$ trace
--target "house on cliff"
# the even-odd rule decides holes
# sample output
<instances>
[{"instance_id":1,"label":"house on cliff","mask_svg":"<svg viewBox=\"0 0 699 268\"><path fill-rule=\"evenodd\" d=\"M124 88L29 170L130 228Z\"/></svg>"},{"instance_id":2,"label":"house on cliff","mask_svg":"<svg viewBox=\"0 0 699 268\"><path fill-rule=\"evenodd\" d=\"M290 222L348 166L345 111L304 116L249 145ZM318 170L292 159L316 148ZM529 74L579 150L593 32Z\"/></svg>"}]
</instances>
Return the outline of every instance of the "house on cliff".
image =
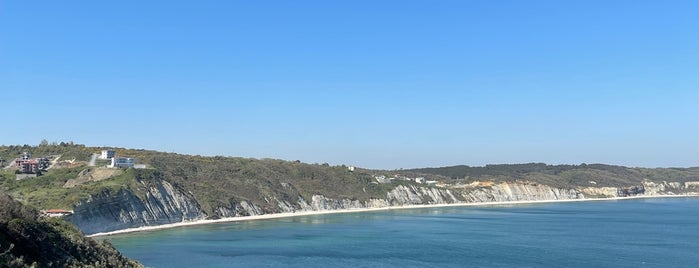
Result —
<instances>
[{"instance_id":1,"label":"house on cliff","mask_svg":"<svg viewBox=\"0 0 699 268\"><path fill-rule=\"evenodd\" d=\"M111 149L106 149L108 150L102 150L100 156L97 158L104 160L115 158L116 154L115 150Z\"/></svg>"},{"instance_id":2,"label":"house on cliff","mask_svg":"<svg viewBox=\"0 0 699 268\"><path fill-rule=\"evenodd\" d=\"M136 162L135 158L118 157L114 157L112 158L111 159L111 163L108 167L115 168L134 168Z\"/></svg>"}]
</instances>

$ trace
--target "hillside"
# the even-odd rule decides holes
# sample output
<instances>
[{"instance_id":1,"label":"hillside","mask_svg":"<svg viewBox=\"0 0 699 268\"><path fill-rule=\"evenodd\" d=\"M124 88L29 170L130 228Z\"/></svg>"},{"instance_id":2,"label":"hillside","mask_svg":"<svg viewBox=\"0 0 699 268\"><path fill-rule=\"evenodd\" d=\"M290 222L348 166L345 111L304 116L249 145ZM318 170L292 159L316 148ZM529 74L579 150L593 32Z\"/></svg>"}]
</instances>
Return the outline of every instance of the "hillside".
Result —
<instances>
[{"instance_id":1,"label":"hillside","mask_svg":"<svg viewBox=\"0 0 699 268\"><path fill-rule=\"evenodd\" d=\"M447 177L454 181L459 181L468 183L474 181L493 181L497 182L517 180L524 180L559 187L567 187L571 188L583 186L618 187L641 184L645 180L658 182L663 181L683 182L699 180L699 168L632 168L601 164L559 165L547 165L543 163L530 163L528 164L511 164L489 165L481 167L472 167L464 165L434 168L425 168L404 170L408 173L437 175Z\"/></svg>"},{"instance_id":2,"label":"hillside","mask_svg":"<svg viewBox=\"0 0 699 268\"><path fill-rule=\"evenodd\" d=\"M64 221L53 218L49 219L40 217L37 211L21 204L4 193L0 192L0 266L5 267L141 267L141 265L124 257L107 242L98 242L90 238L86 238L72 225Z\"/></svg>"},{"instance_id":3,"label":"hillside","mask_svg":"<svg viewBox=\"0 0 699 268\"><path fill-rule=\"evenodd\" d=\"M18 180L12 168L0 170L0 186L17 200L41 209L61 209L74 210L75 214L67 218L88 234L121 229L196 220L287 212L448 203L575 199L640 195L699 193L699 168L631 168L598 164L566 165L524 164L514 165L490 165L483 167L460 166L404 170L371 170L324 164L311 164L285 160L195 156L136 149L115 148L116 155L135 158L139 164L145 164L147 168L107 169L102 162L95 166L87 166L91 155L105 148L71 144L45 144L38 146L0 146L0 158L9 159L27 151L35 156L53 155L58 157L53 166L38 177Z\"/></svg>"}]
</instances>

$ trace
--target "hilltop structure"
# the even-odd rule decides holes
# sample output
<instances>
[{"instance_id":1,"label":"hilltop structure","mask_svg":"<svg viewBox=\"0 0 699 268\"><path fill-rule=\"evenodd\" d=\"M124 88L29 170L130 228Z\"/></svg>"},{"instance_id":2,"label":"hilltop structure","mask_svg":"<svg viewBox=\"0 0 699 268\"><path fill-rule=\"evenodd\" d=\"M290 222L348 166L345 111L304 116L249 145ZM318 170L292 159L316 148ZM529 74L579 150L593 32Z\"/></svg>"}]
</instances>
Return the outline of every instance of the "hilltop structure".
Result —
<instances>
[{"instance_id":1,"label":"hilltop structure","mask_svg":"<svg viewBox=\"0 0 699 268\"><path fill-rule=\"evenodd\" d=\"M13 165L18 168L17 180L18 180L30 177L35 177L41 174L41 171L47 169L50 165L50 160L45 157L35 158L31 158L31 154L28 152L24 152L21 157L16 159Z\"/></svg>"},{"instance_id":2,"label":"hilltop structure","mask_svg":"<svg viewBox=\"0 0 699 268\"><path fill-rule=\"evenodd\" d=\"M136 159L134 158L118 157L115 157L111 158L111 163L108 167L115 168L133 168L135 167Z\"/></svg>"},{"instance_id":3,"label":"hilltop structure","mask_svg":"<svg viewBox=\"0 0 699 268\"><path fill-rule=\"evenodd\" d=\"M108 150L102 150L100 156L97 158L105 160L114 158L116 155L116 154L115 150L111 149L106 149Z\"/></svg>"}]
</instances>

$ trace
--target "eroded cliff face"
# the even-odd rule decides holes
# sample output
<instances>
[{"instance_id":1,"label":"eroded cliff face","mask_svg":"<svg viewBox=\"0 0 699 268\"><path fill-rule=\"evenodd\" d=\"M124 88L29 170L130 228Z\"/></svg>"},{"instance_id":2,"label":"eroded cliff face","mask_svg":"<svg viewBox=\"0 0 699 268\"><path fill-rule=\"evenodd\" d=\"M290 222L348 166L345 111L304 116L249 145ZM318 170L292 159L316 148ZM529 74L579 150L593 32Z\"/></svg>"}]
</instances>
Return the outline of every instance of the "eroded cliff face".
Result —
<instances>
[{"instance_id":1,"label":"eroded cliff face","mask_svg":"<svg viewBox=\"0 0 699 268\"><path fill-rule=\"evenodd\" d=\"M688 194L695 195L699 194L699 182L693 181L681 183L679 182L661 182L643 181L640 185L636 185L624 187L590 187L578 188L587 197L607 198L616 197L643 196L668 195Z\"/></svg>"},{"instance_id":2,"label":"eroded cliff face","mask_svg":"<svg viewBox=\"0 0 699 268\"><path fill-rule=\"evenodd\" d=\"M550 187L545 185L528 183L502 183L487 187L476 188L463 194L467 202L494 202L517 201L561 200L581 199L586 197L581 192L575 189L562 189Z\"/></svg>"},{"instance_id":3,"label":"eroded cliff face","mask_svg":"<svg viewBox=\"0 0 699 268\"><path fill-rule=\"evenodd\" d=\"M455 188L423 187L412 185L399 185L386 194L386 198L372 199L365 201L346 199L334 199L319 195L315 195L308 201L299 196L298 202L294 203L285 200L271 199L266 202L276 204L276 209L264 209L257 205L244 201L235 206L234 210L227 208L219 208L220 216L243 216L285 212L314 211L365 208L375 208L410 205L491 202L558 200L567 200L606 197L624 197L642 195L672 195L680 193L690 193L693 188L695 193L699 191L699 182L689 182L682 184L676 182L670 183L655 184L651 182L645 182L641 185L622 187L590 187L575 189L564 189L526 182L512 182L514 183L485 184L488 186L475 186Z\"/></svg>"},{"instance_id":4,"label":"eroded cliff face","mask_svg":"<svg viewBox=\"0 0 699 268\"><path fill-rule=\"evenodd\" d=\"M122 189L115 192L104 191L78 203L74 209L74 214L68 219L81 229L84 233L89 234L145 226L158 225L200 219L205 217L195 199L166 181L159 180L146 188L143 199L127 189Z\"/></svg>"},{"instance_id":5,"label":"eroded cliff face","mask_svg":"<svg viewBox=\"0 0 699 268\"><path fill-rule=\"evenodd\" d=\"M399 185L387 193L385 198L376 198L365 201L349 199L334 199L319 195L312 196L310 200L306 200L302 197L298 197L298 202L292 203L286 200L268 199L266 204L255 204L245 201L237 202L231 207L221 207L216 210L217 216L226 217L257 215L272 213L334 210L368 208L380 208L384 207L429 204L443 204L483 202L522 201L579 199L585 197L581 192L571 189L559 189L541 185L521 183L502 183L485 187L463 188L448 188L408 185ZM274 209L266 209L262 207L271 207Z\"/></svg>"},{"instance_id":6,"label":"eroded cliff face","mask_svg":"<svg viewBox=\"0 0 699 268\"><path fill-rule=\"evenodd\" d=\"M642 185L645 189L645 193L648 195L658 195L665 194L663 195L686 194L695 194L699 193L699 182L697 181L683 182L685 183L675 182L665 182L667 181L659 182L644 181Z\"/></svg>"},{"instance_id":7,"label":"eroded cliff face","mask_svg":"<svg viewBox=\"0 0 699 268\"><path fill-rule=\"evenodd\" d=\"M618 197L617 196L618 192L618 188L616 187L586 187L582 188L577 189L587 197L598 198Z\"/></svg>"},{"instance_id":8,"label":"eroded cliff face","mask_svg":"<svg viewBox=\"0 0 699 268\"><path fill-rule=\"evenodd\" d=\"M320 195L313 195L308 201L299 195L294 201L272 196L265 199L265 203L259 204L244 200L240 201L231 201L229 205L216 207L211 215L205 215L194 197L163 180L147 188L144 199L123 188L115 193L105 191L79 203L75 208L75 213L70 220L87 234L144 226L159 225L201 219L209 217L239 217L275 213L394 207L411 205L519 201L564 200L606 197L618 197L644 195L674 194L692 192L699 192L699 182L673 183L664 183L645 182L640 185L624 187L583 187L576 189L562 189L528 182L488 183L480 183L451 187L435 187L412 185L400 185L387 192L384 198L376 198L363 201L352 199L335 199Z\"/></svg>"}]
</instances>

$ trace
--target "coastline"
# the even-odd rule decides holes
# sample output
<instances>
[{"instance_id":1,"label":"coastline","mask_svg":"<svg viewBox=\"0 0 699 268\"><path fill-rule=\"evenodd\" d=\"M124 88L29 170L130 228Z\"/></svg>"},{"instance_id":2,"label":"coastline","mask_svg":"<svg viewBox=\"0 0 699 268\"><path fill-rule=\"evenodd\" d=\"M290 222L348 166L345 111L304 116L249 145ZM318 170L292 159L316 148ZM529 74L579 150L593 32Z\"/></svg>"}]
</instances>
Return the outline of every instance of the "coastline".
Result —
<instances>
[{"instance_id":1,"label":"coastline","mask_svg":"<svg viewBox=\"0 0 699 268\"><path fill-rule=\"evenodd\" d=\"M191 226L220 223L273 219L304 216L345 213L369 212L424 208L455 207L497 206L508 205L516 205L546 203L580 202L593 201L611 201L635 199L666 198L699 197L699 195L693 194L683 194L679 195L647 195L622 197L600 198L567 199L557 200L541 200L519 201L485 202L460 203L438 204L428 204L397 206L391 206L375 208L364 208L312 211L288 212L249 216L234 217L230 217L212 220L207 219L151 226L145 226L98 233L86 235L88 237L102 237L129 233L160 230Z\"/></svg>"}]
</instances>

